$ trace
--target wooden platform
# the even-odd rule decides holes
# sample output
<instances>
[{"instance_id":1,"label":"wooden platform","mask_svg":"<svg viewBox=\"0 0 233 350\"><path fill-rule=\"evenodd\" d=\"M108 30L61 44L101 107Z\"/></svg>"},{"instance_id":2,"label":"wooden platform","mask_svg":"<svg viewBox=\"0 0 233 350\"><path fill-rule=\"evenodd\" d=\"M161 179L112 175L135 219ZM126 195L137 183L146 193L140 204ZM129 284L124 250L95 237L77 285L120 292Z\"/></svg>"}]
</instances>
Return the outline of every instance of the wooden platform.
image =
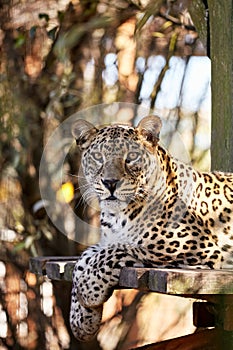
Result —
<instances>
[{"instance_id":1,"label":"wooden platform","mask_svg":"<svg viewBox=\"0 0 233 350\"><path fill-rule=\"evenodd\" d=\"M55 280L61 280L72 281L72 274L75 263L78 259L80 257L76 256L66 256L58 257L50 256L41 257L31 258L30 257L29 267L30 271L38 275L42 275L46 276L50 279Z\"/></svg>"},{"instance_id":2,"label":"wooden platform","mask_svg":"<svg viewBox=\"0 0 233 350\"><path fill-rule=\"evenodd\" d=\"M233 270L187 269L170 269L133 267L131 268L123 268L120 275L119 284L116 288L132 288L150 292L155 292L197 299L193 304L193 324L198 328L216 327L210 330L205 329L201 332L183 337L145 346L137 349L166 350L229 350L233 349ZM72 274L75 263L78 259L78 256L69 257L39 257L30 259L30 271L42 276L46 276L50 279L55 280L72 281Z\"/></svg>"},{"instance_id":3,"label":"wooden platform","mask_svg":"<svg viewBox=\"0 0 233 350\"><path fill-rule=\"evenodd\" d=\"M218 294L233 294L233 270L221 270L199 269L172 269L150 268L136 268L138 267L128 268L124 267L121 272L119 282L119 287L126 288L133 288L148 291L179 295ZM38 257L30 259L30 271L39 275L47 275L47 277L53 280L61 280L72 281L72 274L75 263L78 259L77 256L69 257L51 257Z\"/></svg>"}]
</instances>

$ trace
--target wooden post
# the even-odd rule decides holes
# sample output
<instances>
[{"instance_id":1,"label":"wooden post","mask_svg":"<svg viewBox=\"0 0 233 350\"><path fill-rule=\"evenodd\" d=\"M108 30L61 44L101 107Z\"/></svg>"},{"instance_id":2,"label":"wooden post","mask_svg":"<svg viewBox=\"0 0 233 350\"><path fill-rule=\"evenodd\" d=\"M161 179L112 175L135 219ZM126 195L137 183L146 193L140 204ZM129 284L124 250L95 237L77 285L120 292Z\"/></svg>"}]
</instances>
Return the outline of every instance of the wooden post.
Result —
<instances>
[{"instance_id":1,"label":"wooden post","mask_svg":"<svg viewBox=\"0 0 233 350\"><path fill-rule=\"evenodd\" d=\"M233 172L233 0L208 0L210 24L210 47L212 66L212 131L211 154L212 170L220 170Z\"/></svg>"}]
</instances>

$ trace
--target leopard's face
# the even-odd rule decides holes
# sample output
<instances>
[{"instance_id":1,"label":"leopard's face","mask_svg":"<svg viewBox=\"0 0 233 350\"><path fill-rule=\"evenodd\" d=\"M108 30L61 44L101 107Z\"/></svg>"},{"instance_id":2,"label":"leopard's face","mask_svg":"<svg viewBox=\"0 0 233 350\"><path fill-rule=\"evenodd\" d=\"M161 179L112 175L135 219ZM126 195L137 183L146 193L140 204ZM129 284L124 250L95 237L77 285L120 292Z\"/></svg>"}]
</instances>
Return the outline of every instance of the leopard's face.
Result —
<instances>
[{"instance_id":1,"label":"leopard's face","mask_svg":"<svg viewBox=\"0 0 233 350\"><path fill-rule=\"evenodd\" d=\"M155 117L152 118L148 117L143 119L136 128L125 125L112 125L97 129L91 124L80 119L75 125L73 129L73 133L82 152L82 170L87 183L86 187L87 197L94 194L98 197L101 207L118 208L126 205L132 202L144 202L154 187L151 183L159 173L159 169L158 160L155 156L155 150L161 125L160 119Z\"/></svg>"},{"instance_id":2,"label":"leopard's face","mask_svg":"<svg viewBox=\"0 0 233 350\"><path fill-rule=\"evenodd\" d=\"M82 157L82 164L83 170L86 180L97 196L102 205L113 207L120 204L145 200L150 190L150 180L155 177L158 166L155 158L149 149L141 143L137 134L133 128L127 128L116 126L111 126L100 130L95 136L87 149L84 150Z\"/></svg>"}]
</instances>

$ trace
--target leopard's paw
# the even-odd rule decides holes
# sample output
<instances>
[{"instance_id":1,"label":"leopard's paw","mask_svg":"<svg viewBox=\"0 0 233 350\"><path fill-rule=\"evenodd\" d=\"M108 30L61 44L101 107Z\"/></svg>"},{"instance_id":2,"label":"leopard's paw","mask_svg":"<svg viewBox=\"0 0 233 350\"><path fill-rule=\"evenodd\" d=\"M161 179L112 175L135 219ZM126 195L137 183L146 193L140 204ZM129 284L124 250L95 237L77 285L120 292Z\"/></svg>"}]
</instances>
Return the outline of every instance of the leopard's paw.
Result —
<instances>
[{"instance_id":1,"label":"leopard's paw","mask_svg":"<svg viewBox=\"0 0 233 350\"><path fill-rule=\"evenodd\" d=\"M79 285L77 289L78 293L78 299L80 303L81 304L86 307L91 308L96 308L100 306L105 302L106 302L111 295L113 293L105 286L100 285L96 284L92 284L87 290L87 285L84 286L86 287L82 287L82 285Z\"/></svg>"},{"instance_id":2,"label":"leopard's paw","mask_svg":"<svg viewBox=\"0 0 233 350\"><path fill-rule=\"evenodd\" d=\"M71 304L70 319L70 325L73 333L76 338L81 341L89 341L93 339L99 329L101 323L102 315L102 307L95 308L95 309L83 307L82 304L81 306L77 300L76 302Z\"/></svg>"},{"instance_id":3,"label":"leopard's paw","mask_svg":"<svg viewBox=\"0 0 233 350\"><path fill-rule=\"evenodd\" d=\"M84 306L90 308L95 308L101 306L105 302L106 302L111 295L114 287L117 284L109 278L108 281L104 276L97 277L92 275L90 276L84 273L79 278L79 282L77 286L77 294L79 302Z\"/></svg>"}]
</instances>

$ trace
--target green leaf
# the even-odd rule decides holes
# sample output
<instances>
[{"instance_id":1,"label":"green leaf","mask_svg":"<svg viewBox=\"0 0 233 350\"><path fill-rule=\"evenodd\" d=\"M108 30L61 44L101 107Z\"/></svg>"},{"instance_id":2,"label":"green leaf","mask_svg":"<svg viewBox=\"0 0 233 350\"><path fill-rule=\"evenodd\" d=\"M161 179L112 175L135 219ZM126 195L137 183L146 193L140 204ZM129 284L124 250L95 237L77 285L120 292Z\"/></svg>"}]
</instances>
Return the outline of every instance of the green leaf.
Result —
<instances>
[{"instance_id":1,"label":"green leaf","mask_svg":"<svg viewBox=\"0 0 233 350\"><path fill-rule=\"evenodd\" d=\"M150 17L152 16L156 16L159 12L161 6L164 0L154 0L150 2L149 3L146 8L145 11L144 15L141 18L136 25L135 32L136 35L143 27L147 22Z\"/></svg>"},{"instance_id":2,"label":"green leaf","mask_svg":"<svg viewBox=\"0 0 233 350\"><path fill-rule=\"evenodd\" d=\"M15 43L14 44L15 48L19 48L25 43L26 39L24 34L23 33L19 33L18 37L15 39Z\"/></svg>"},{"instance_id":3,"label":"green leaf","mask_svg":"<svg viewBox=\"0 0 233 350\"><path fill-rule=\"evenodd\" d=\"M67 55L67 52L78 44L81 39L87 32L92 31L99 28L104 28L110 25L110 24L112 20L109 16L104 16L100 18L94 17L96 18L94 18L84 25L82 24L77 24L73 26L72 27L69 31L60 35L54 47L54 52L57 57L61 60L65 59Z\"/></svg>"},{"instance_id":4,"label":"green leaf","mask_svg":"<svg viewBox=\"0 0 233 350\"><path fill-rule=\"evenodd\" d=\"M14 247L13 251L16 252L23 250L25 247L25 242L21 242L19 243Z\"/></svg>"},{"instance_id":5,"label":"green leaf","mask_svg":"<svg viewBox=\"0 0 233 350\"><path fill-rule=\"evenodd\" d=\"M141 19L137 22L135 30L135 33L139 32L146 23L151 16L152 15L150 11L149 11L145 13Z\"/></svg>"}]
</instances>

